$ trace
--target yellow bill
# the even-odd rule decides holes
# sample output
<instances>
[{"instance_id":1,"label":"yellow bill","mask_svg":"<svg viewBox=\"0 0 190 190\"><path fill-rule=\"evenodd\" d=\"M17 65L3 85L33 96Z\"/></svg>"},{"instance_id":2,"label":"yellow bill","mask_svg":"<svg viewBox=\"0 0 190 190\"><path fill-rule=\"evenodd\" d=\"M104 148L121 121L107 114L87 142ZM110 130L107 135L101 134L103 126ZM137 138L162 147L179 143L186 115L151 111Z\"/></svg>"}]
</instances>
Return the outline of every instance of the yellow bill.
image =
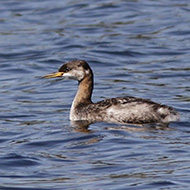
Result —
<instances>
[{"instance_id":1,"label":"yellow bill","mask_svg":"<svg viewBox=\"0 0 190 190\"><path fill-rule=\"evenodd\" d=\"M51 73L42 77L43 78L53 78L60 77L65 73L61 72L54 72L56 73Z\"/></svg>"}]
</instances>

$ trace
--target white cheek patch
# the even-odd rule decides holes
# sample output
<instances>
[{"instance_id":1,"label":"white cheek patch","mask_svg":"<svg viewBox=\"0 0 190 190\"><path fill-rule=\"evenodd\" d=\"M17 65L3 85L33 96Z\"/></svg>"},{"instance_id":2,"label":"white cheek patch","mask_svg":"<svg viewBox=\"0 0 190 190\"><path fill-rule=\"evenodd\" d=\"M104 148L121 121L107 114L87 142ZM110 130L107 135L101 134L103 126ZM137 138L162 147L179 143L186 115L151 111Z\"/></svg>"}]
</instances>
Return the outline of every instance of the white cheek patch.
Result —
<instances>
[{"instance_id":1,"label":"white cheek patch","mask_svg":"<svg viewBox=\"0 0 190 190\"><path fill-rule=\"evenodd\" d=\"M81 70L77 70L79 71L73 70L74 71L70 70L72 71L63 74L63 77L69 78L70 79L79 80L79 81L83 79L84 77L84 72Z\"/></svg>"},{"instance_id":2,"label":"white cheek patch","mask_svg":"<svg viewBox=\"0 0 190 190\"><path fill-rule=\"evenodd\" d=\"M73 76L69 71L68 73L64 73L62 76L66 78L71 79L77 80L76 76Z\"/></svg>"},{"instance_id":3,"label":"white cheek patch","mask_svg":"<svg viewBox=\"0 0 190 190\"><path fill-rule=\"evenodd\" d=\"M84 72L81 70L77 70L79 71L74 71L77 77L77 81L78 79L79 81L83 79L84 77Z\"/></svg>"}]
</instances>

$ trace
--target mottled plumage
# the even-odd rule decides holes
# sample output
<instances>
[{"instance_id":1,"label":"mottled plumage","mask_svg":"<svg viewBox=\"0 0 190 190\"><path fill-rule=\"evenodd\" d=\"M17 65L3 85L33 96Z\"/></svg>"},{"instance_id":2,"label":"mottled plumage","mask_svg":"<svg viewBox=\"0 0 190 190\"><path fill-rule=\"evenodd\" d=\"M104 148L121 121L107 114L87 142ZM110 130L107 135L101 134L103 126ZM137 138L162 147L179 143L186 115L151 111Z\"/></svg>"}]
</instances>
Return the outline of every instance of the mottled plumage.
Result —
<instances>
[{"instance_id":1,"label":"mottled plumage","mask_svg":"<svg viewBox=\"0 0 190 190\"><path fill-rule=\"evenodd\" d=\"M77 93L74 99L71 107L70 116L70 120L76 121L81 120L87 120L93 122L103 121L107 122L122 123L145 124L146 123L167 123L179 120L179 115L176 110L171 107L164 105L159 104L147 99L132 97L128 96L108 99L95 103L91 102L91 97L93 89L93 73L87 62L79 60L75 61L72 61L65 64L60 68L58 73L55 73L45 76L46 78L59 77L61 76L71 78L79 81L79 85Z\"/></svg>"},{"instance_id":2,"label":"mottled plumage","mask_svg":"<svg viewBox=\"0 0 190 190\"><path fill-rule=\"evenodd\" d=\"M155 123L160 122L167 123L172 121L179 117L178 113L172 108L164 105L158 104L150 100L146 99L131 97L116 97L118 98L113 98L100 101L100 102L88 104L80 104L75 108L75 112L77 112L77 120L91 120L92 122L97 121L115 122L122 123L144 124L147 123Z\"/></svg>"}]
</instances>

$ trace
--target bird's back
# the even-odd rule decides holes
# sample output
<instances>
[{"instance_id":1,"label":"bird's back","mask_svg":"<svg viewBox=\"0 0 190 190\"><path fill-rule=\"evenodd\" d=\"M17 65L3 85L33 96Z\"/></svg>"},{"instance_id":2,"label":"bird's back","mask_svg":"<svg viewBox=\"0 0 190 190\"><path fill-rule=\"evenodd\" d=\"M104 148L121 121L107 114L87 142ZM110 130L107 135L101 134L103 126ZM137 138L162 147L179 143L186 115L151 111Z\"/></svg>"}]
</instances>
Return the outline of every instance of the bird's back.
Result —
<instances>
[{"instance_id":1,"label":"bird's back","mask_svg":"<svg viewBox=\"0 0 190 190\"><path fill-rule=\"evenodd\" d=\"M87 105L80 105L78 112L80 116L79 117L85 119L83 120L102 121L110 122L127 123L137 123L135 124L142 123L153 123L157 122L162 123L167 123L173 121L179 120L179 116L177 112L172 108L171 107L159 104L147 99L138 98L132 97L126 96L128 97L121 97L108 99L100 101L101 102L94 103Z\"/></svg>"}]
</instances>

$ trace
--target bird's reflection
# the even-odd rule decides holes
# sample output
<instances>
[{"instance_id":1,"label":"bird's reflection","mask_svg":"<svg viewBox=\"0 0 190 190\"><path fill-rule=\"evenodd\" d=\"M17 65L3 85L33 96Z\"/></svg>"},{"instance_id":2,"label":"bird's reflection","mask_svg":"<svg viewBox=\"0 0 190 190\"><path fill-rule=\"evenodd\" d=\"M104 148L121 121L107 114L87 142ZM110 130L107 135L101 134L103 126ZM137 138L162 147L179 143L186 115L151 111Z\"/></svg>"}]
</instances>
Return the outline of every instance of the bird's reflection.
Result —
<instances>
[{"instance_id":1,"label":"bird's reflection","mask_svg":"<svg viewBox=\"0 0 190 190\"><path fill-rule=\"evenodd\" d=\"M108 125L103 124L104 128L104 129L109 130L122 130L130 132L141 132L155 130L170 130L169 126L168 124L164 124L153 123L149 124L114 124L106 124ZM89 128L90 125L95 123L97 122L93 122L85 120L80 120L82 121L71 121L71 126L73 127L75 131L85 133L93 133L94 131L90 129Z\"/></svg>"},{"instance_id":2,"label":"bird's reflection","mask_svg":"<svg viewBox=\"0 0 190 190\"><path fill-rule=\"evenodd\" d=\"M85 133L92 133L93 131L88 129L90 124L92 124L92 122L85 120L81 120L77 121L71 121L70 123L72 127L73 127L75 131Z\"/></svg>"}]
</instances>

